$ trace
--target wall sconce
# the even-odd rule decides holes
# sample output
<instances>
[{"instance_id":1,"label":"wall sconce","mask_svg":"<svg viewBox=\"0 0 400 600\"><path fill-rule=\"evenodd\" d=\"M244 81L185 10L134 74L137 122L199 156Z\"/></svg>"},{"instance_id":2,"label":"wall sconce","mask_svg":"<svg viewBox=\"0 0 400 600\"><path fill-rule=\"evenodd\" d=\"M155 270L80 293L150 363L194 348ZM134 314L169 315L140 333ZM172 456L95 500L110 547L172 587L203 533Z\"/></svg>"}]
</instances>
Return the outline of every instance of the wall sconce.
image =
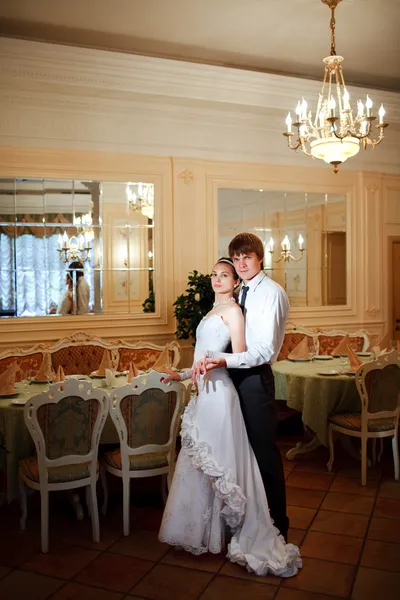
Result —
<instances>
[{"instance_id":1,"label":"wall sconce","mask_svg":"<svg viewBox=\"0 0 400 600\"><path fill-rule=\"evenodd\" d=\"M302 259L305 248L304 247L304 240L301 234L299 234L298 239L298 249L301 255L297 258L294 257L291 252L291 247L288 235L285 236L281 243L281 248L280 255L279 259L274 262L278 263L281 261L288 262L292 259L295 263ZM268 251L272 256L275 251L274 247L275 243L273 238L271 237L268 243Z\"/></svg>"}]
</instances>

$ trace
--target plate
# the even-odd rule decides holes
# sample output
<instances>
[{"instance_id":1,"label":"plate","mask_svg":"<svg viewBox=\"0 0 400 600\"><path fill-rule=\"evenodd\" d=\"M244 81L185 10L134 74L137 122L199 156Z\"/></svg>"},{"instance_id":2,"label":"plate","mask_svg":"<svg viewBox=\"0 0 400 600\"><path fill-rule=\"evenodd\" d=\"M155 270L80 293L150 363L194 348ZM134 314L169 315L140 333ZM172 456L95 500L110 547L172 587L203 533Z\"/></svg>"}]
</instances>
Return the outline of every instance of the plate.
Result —
<instances>
[{"instance_id":1,"label":"plate","mask_svg":"<svg viewBox=\"0 0 400 600\"><path fill-rule=\"evenodd\" d=\"M0 398L10 398L18 396L20 392L16 391L14 391L14 392L6 394L2 393L0 393Z\"/></svg>"},{"instance_id":2,"label":"plate","mask_svg":"<svg viewBox=\"0 0 400 600\"><path fill-rule=\"evenodd\" d=\"M336 376L341 374L341 372L335 369L324 369L317 372L318 375L329 376Z\"/></svg>"},{"instance_id":3,"label":"plate","mask_svg":"<svg viewBox=\"0 0 400 600\"><path fill-rule=\"evenodd\" d=\"M31 378L30 383L36 384L34 383L41 384L51 384L52 382L52 380L42 380L32 379Z\"/></svg>"},{"instance_id":4,"label":"plate","mask_svg":"<svg viewBox=\"0 0 400 600\"><path fill-rule=\"evenodd\" d=\"M315 360L331 360L334 358L330 355L316 355L315 358Z\"/></svg>"},{"instance_id":5,"label":"plate","mask_svg":"<svg viewBox=\"0 0 400 600\"><path fill-rule=\"evenodd\" d=\"M28 398L14 398L11 402L11 404L16 405L24 406L27 402L30 399Z\"/></svg>"},{"instance_id":6,"label":"plate","mask_svg":"<svg viewBox=\"0 0 400 600\"><path fill-rule=\"evenodd\" d=\"M343 374L350 376L355 376L355 371L349 370L345 370L344 369Z\"/></svg>"},{"instance_id":7,"label":"plate","mask_svg":"<svg viewBox=\"0 0 400 600\"><path fill-rule=\"evenodd\" d=\"M364 357L370 357L374 354L371 352L356 352L357 356Z\"/></svg>"},{"instance_id":8,"label":"plate","mask_svg":"<svg viewBox=\"0 0 400 600\"><path fill-rule=\"evenodd\" d=\"M292 362L310 362L310 359L308 358L289 358L288 356L288 360Z\"/></svg>"},{"instance_id":9,"label":"plate","mask_svg":"<svg viewBox=\"0 0 400 600\"><path fill-rule=\"evenodd\" d=\"M96 378L105 379L105 375L98 375L98 374L93 372L88 376L91 378Z\"/></svg>"}]
</instances>

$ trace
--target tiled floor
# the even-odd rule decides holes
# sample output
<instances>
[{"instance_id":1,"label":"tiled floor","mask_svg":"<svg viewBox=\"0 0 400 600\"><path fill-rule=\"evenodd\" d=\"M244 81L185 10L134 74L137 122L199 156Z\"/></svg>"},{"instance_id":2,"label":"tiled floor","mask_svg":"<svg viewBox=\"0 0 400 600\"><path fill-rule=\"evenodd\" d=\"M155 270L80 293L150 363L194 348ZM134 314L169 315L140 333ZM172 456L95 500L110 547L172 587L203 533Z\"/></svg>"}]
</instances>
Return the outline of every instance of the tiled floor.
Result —
<instances>
[{"instance_id":1,"label":"tiled floor","mask_svg":"<svg viewBox=\"0 0 400 600\"><path fill-rule=\"evenodd\" d=\"M289 540L301 546L303 569L295 578L284 580L270 576L263 578L252 576L242 568L225 561L224 556L206 555L198 557L172 549L158 541L157 534L162 514L155 479L135 483L132 489L131 536L124 538L122 532L120 481L116 483L107 516L101 518L101 544L92 543L90 520L76 521L66 497L61 494L53 495L50 512L50 551L46 556L40 553L40 511L38 493L30 498L27 526L25 533L18 529L19 508L16 503L0 509L0 600L46 600L119 600L124 598L136 600L241 600L246 596L254 600L331 600L342 598L357 600L391 600L399 597L400 583L400 484L393 481L390 446L386 446L383 466L369 471L368 485L363 489L359 483L359 464L339 452L336 465L337 471L331 475L326 472L327 451L322 449L294 461L284 459L291 530ZM284 438L280 442L282 454L297 440Z\"/></svg>"}]
</instances>

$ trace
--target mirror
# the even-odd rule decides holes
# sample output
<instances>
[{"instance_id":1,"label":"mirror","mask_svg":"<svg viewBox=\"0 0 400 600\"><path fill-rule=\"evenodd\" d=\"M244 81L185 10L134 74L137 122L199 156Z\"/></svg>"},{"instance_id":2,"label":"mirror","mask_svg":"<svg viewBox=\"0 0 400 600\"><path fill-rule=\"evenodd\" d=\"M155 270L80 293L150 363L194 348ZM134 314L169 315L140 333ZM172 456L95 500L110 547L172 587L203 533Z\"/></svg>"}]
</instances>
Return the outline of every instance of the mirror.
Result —
<instances>
[{"instance_id":1,"label":"mirror","mask_svg":"<svg viewBox=\"0 0 400 600\"><path fill-rule=\"evenodd\" d=\"M316 193L220 188L218 192L218 244L219 256L227 256L229 242L237 234L245 231L255 233L263 241L265 250L264 270L266 274L284 287L287 292L292 307L335 305L345 305L347 297L346 288L346 195Z\"/></svg>"},{"instance_id":2,"label":"mirror","mask_svg":"<svg viewBox=\"0 0 400 600\"><path fill-rule=\"evenodd\" d=\"M0 180L0 316L35 316L103 313L107 314L155 312L154 243L154 184L139 182L112 183L108 182L40 179L4 179Z\"/></svg>"}]
</instances>

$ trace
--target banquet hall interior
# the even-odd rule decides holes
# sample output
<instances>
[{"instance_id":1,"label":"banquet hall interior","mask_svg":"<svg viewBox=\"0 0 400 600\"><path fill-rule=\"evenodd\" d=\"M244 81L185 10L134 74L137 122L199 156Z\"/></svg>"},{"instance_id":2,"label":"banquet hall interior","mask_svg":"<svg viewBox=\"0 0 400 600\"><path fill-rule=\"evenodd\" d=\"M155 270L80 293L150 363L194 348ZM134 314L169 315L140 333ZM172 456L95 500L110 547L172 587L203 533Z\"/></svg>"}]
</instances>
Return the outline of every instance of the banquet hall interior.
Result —
<instances>
[{"instance_id":1,"label":"banquet hall interior","mask_svg":"<svg viewBox=\"0 0 400 600\"><path fill-rule=\"evenodd\" d=\"M244 598L280 600L395 600L400 590L400 492L399 469L400 353L400 15L399 0L71 0L14 0L0 5L0 599L69 600L215 600ZM283 345L273 369L279 418L277 440L283 462L290 527L287 541L299 546L304 566L295 577L257 576L218 553L196 556L157 540L169 484L180 447L179 425L184 408L197 391L189 380L169 389L162 381L164 372L191 368L196 326L212 307L211 270L219 256L227 256L229 243L240 232L254 232L264 244L264 274L285 288L291 305ZM65 399L69 417L56 409ZM76 457L68 464L62 452Z\"/></svg>"}]
</instances>

